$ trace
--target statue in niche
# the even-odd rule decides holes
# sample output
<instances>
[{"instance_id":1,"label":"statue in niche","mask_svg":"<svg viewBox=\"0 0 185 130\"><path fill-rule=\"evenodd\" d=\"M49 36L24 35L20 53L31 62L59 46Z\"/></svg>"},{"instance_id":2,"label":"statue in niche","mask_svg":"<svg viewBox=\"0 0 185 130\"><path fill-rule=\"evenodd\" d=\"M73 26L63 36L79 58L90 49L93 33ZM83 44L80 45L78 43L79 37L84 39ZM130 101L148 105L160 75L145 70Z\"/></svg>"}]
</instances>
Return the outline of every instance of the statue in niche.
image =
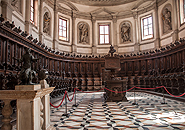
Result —
<instances>
[{"instance_id":1,"label":"statue in niche","mask_svg":"<svg viewBox=\"0 0 185 130\"><path fill-rule=\"evenodd\" d=\"M122 42L124 42L131 41L130 34L131 28L129 23L123 23L121 27L121 36Z\"/></svg>"},{"instance_id":2,"label":"statue in niche","mask_svg":"<svg viewBox=\"0 0 185 130\"><path fill-rule=\"evenodd\" d=\"M39 59L35 58L34 57L31 53L30 54L31 50L32 49L26 48L26 53L20 58L22 59L18 59L14 57L14 59L18 60L19 63L22 63L23 61L23 67L22 65L21 71L19 75L19 79L21 80L23 85L27 85L34 84L33 82L32 84L32 79L36 76L36 72L35 71L31 69L32 63L33 62L35 62Z\"/></svg>"},{"instance_id":3,"label":"statue in niche","mask_svg":"<svg viewBox=\"0 0 185 130\"><path fill-rule=\"evenodd\" d=\"M79 43L88 43L88 25L86 23L83 23L79 24Z\"/></svg>"},{"instance_id":4,"label":"statue in niche","mask_svg":"<svg viewBox=\"0 0 185 130\"><path fill-rule=\"evenodd\" d=\"M49 13L47 11L44 15L44 18L43 23L44 21L43 26L43 32L49 35L50 27L50 20Z\"/></svg>"},{"instance_id":5,"label":"statue in niche","mask_svg":"<svg viewBox=\"0 0 185 130\"><path fill-rule=\"evenodd\" d=\"M167 9L169 8L165 8L162 14L163 26L163 33L165 33L169 31L170 30L172 30L171 17L171 12Z\"/></svg>"}]
</instances>

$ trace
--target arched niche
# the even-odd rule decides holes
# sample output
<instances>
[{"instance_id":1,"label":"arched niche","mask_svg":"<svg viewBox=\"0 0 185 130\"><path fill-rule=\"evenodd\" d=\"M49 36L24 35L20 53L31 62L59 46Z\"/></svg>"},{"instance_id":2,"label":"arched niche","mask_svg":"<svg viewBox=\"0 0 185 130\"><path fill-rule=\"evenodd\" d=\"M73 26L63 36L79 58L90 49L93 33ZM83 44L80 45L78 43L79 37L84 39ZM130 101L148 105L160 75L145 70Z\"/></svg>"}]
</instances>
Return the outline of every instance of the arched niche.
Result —
<instances>
[{"instance_id":1,"label":"arched niche","mask_svg":"<svg viewBox=\"0 0 185 130\"><path fill-rule=\"evenodd\" d=\"M78 23L77 26L78 32L78 36L77 41L78 39L78 44L90 44L89 37L90 33L90 29L88 23L82 21Z\"/></svg>"},{"instance_id":2,"label":"arched niche","mask_svg":"<svg viewBox=\"0 0 185 130\"><path fill-rule=\"evenodd\" d=\"M132 25L130 21L124 21L120 23L119 30L120 34L119 32L120 36L119 34L120 39L120 43L129 43L133 41L133 33L132 29L133 31Z\"/></svg>"},{"instance_id":3,"label":"arched niche","mask_svg":"<svg viewBox=\"0 0 185 130\"><path fill-rule=\"evenodd\" d=\"M46 8L44 8L43 19L43 33L48 34L46 35L51 35L51 15L50 11Z\"/></svg>"},{"instance_id":4,"label":"arched niche","mask_svg":"<svg viewBox=\"0 0 185 130\"><path fill-rule=\"evenodd\" d=\"M166 34L172 31L172 8L171 4L168 4L164 6L161 13L161 17L162 23L161 28L162 26L162 34Z\"/></svg>"}]
</instances>

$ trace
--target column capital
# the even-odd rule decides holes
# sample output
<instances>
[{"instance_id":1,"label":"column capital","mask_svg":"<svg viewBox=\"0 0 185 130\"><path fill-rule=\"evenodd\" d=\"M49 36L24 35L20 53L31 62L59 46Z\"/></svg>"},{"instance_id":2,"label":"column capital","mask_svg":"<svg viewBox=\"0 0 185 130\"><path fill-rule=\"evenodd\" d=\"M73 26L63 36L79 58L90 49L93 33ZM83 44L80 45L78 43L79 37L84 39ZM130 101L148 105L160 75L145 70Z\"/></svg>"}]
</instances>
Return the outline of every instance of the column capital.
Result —
<instances>
[{"instance_id":1,"label":"column capital","mask_svg":"<svg viewBox=\"0 0 185 130\"><path fill-rule=\"evenodd\" d=\"M94 24L96 22L96 18L97 17L93 16L92 15L91 20Z\"/></svg>"},{"instance_id":2,"label":"column capital","mask_svg":"<svg viewBox=\"0 0 185 130\"><path fill-rule=\"evenodd\" d=\"M133 12L133 16L135 20L136 19L138 18L138 12Z\"/></svg>"},{"instance_id":3,"label":"column capital","mask_svg":"<svg viewBox=\"0 0 185 130\"><path fill-rule=\"evenodd\" d=\"M115 16L114 15L112 19L114 24L115 23L117 22L117 17Z\"/></svg>"}]
</instances>

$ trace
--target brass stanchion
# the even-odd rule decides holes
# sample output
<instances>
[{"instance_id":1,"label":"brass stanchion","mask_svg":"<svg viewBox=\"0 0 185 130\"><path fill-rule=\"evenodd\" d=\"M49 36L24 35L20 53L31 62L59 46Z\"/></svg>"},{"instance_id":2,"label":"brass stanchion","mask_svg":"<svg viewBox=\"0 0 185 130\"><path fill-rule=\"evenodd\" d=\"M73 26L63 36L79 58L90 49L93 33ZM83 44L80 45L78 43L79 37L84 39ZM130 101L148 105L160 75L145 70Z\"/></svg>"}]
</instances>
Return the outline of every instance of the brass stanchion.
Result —
<instances>
[{"instance_id":1,"label":"brass stanchion","mask_svg":"<svg viewBox=\"0 0 185 130\"><path fill-rule=\"evenodd\" d=\"M65 92L65 112L62 116L70 117L69 116L69 114L67 112L67 92Z\"/></svg>"},{"instance_id":2,"label":"brass stanchion","mask_svg":"<svg viewBox=\"0 0 185 130\"><path fill-rule=\"evenodd\" d=\"M138 105L135 98L135 86L134 89L134 103L133 101L132 105Z\"/></svg>"},{"instance_id":3,"label":"brass stanchion","mask_svg":"<svg viewBox=\"0 0 185 130\"><path fill-rule=\"evenodd\" d=\"M163 102L160 103L163 104L168 104L165 102L164 91L164 86L163 88Z\"/></svg>"},{"instance_id":4,"label":"brass stanchion","mask_svg":"<svg viewBox=\"0 0 185 130\"><path fill-rule=\"evenodd\" d=\"M74 93L75 91L75 104L73 104L73 107L77 107L78 105L76 103L76 87L73 89L75 89Z\"/></svg>"}]
</instances>

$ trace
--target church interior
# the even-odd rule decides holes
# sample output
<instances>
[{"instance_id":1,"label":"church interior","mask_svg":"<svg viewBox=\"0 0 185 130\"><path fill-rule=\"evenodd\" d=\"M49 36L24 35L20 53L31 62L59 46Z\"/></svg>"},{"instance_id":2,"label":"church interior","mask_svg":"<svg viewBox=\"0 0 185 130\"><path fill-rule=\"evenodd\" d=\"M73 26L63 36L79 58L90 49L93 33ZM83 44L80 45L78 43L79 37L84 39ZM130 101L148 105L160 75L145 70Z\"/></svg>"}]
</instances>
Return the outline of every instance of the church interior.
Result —
<instances>
[{"instance_id":1,"label":"church interior","mask_svg":"<svg viewBox=\"0 0 185 130\"><path fill-rule=\"evenodd\" d=\"M7 130L102 130L185 130L185 31L185 0L0 0L0 130Z\"/></svg>"}]
</instances>

